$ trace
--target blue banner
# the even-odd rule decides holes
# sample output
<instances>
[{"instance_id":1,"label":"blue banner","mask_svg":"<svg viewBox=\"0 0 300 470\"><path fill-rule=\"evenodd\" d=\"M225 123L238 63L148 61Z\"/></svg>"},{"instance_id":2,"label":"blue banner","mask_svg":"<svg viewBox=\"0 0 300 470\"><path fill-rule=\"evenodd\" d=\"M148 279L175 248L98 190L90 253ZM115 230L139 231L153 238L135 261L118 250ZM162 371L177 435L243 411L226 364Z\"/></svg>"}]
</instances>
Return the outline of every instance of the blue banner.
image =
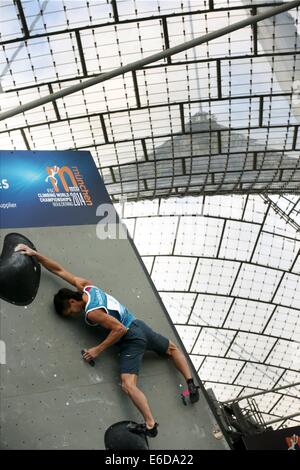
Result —
<instances>
[{"instance_id":1,"label":"blue banner","mask_svg":"<svg viewBox=\"0 0 300 470\"><path fill-rule=\"evenodd\" d=\"M101 204L112 204L104 184L90 152L80 151L0 151L0 228L7 228L62 226L93 224L100 221L96 214L97 207Z\"/></svg>"}]
</instances>

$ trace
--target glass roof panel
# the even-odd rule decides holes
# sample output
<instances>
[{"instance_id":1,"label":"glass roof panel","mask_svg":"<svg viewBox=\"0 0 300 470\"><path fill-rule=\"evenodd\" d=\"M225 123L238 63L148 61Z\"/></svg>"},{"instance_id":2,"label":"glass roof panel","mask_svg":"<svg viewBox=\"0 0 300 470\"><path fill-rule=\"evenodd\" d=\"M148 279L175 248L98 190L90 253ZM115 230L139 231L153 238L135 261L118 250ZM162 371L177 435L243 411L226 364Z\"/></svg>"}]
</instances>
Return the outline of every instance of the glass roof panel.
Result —
<instances>
[{"instance_id":1,"label":"glass roof panel","mask_svg":"<svg viewBox=\"0 0 300 470\"><path fill-rule=\"evenodd\" d=\"M26 150L26 145L22 136L20 132L18 131L14 131L16 132L13 132L1 134L1 144L8 150L16 150L14 149Z\"/></svg>"},{"instance_id":2,"label":"glass roof panel","mask_svg":"<svg viewBox=\"0 0 300 470\"><path fill-rule=\"evenodd\" d=\"M296 256L296 261L295 261L293 266L292 267L291 271L296 274L300 274L300 254L298 254L297 258Z\"/></svg>"},{"instance_id":3,"label":"glass roof panel","mask_svg":"<svg viewBox=\"0 0 300 470\"><path fill-rule=\"evenodd\" d=\"M265 329L265 333L268 334L283 338L300 342L300 321L299 314L298 310L278 306L275 310L270 321Z\"/></svg>"},{"instance_id":4,"label":"glass roof panel","mask_svg":"<svg viewBox=\"0 0 300 470\"><path fill-rule=\"evenodd\" d=\"M205 359L205 357L203 356L198 355L194 355L190 354L190 357L197 372L201 365Z\"/></svg>"},{"instance_id":5,"label":"glass roof panel","mask_svg":"<svg viewBox=\"0 0 300 470\"><path fill-rule=\"evenodd\" d=\"M282 339L279 339L268 357L267 362L273 365L275 364L279 366L289 368L298 371L300 366L300 342L287 341Z\"/></svg>"},{"instance_id":6,"label":"glass roof panel","mask_svg":"<svg viewBox=\"0 0 300 470\"><path fill-rule=\"evenodd\" d=\"M191 289L194 291L198 291L200 289L202 293L217 293L225 295L229 294L232 288L235 278L239 268L239 263L228 261L208 259L201 259L197 266Z\"/></svg>"},{"instance_id":7,"label":"glass roof panel","mask_svg":"<svg viewBox=\"0 0 300 470\"><path fill-rule=\"evenodd\" d=\"M282 272L255 265L243 264L235 283L232 293L235 296L250 298L254 300L271 301L282 276Z\"/></svg>"},{"instance_id":8,"label":"glass roof panel","mask_svg":"<svg viewBox=\"0 0 300 470\"><path fill-rule=\"evenodd\" d=\"M261 335L251 333L239 332L236 336L232 345L227 353L227 357L238 359L242 359L257 362L263 362L269 354L271 349L275 345L276 339Z\"/></svg>"},{"instance_id":9,"label":"glass roof panel","mask_svg":"<svg viewBox=\"0 0 300 470\"><path fill-rule=\"evenodd\" d=\"M300 277L293 274L285 273L284 277L280 284L278 291L275 296L274 301L278 303L286 306L295 308L300 309Z\"/></svg>"},{"instance_id":10,"label":"glass roof panel","mask_svg":"<svg viewBox=\"0 0 300 470\"><path fill-rule=\"evenodd\" d=\"M219 382L232 383L237 375L239 374L244 364L243 362L231 359L227 359L218 357L207 357L200 368L199 375L202 380L206 380Z\"/></svg>"},{"instance_id":11,"label":"glass roof panel","mask_svg":"<svg viewBox=\"0 0 300 470\"><path fill-rule=\"evenodd\" d=\"M300 242L272 234L266 233L261 233L256 249L253 255L252 261L255 263L285 270L290 270L300 247Z\"/></svg>"},{"instance_id":12,"label":"glass roof panel","mask_svg":"<svg viewBox=\"0 0 300 470\"><path fill-rule=\"evenodd\" d=\"M142 218L137 220L135 231L135 243L141 255L163 255L172 254L176 229L178 222L177 218L173 217L153 217L149 218ZM143 241L140 245L140 240L142 241L146 239L151 240L147 247ZM164 233L164 239L161 238L160 233L162 229Z\"/></svg>"},{"instance_id":13,"label":"glass roof panel","mask_svg":"<svg viewBox=\"0 0 300 470\"><path fill-rule=\"evenodd\" d=\"M177 325L176 328L184 345L186 350L190 353L194 345L194 343L201 329L201 328L198 327L186 326Z\"/></svg>"},{"instance_id":14,"label":"glass roof panel","mask_svg":"<svg viewBox=\"0 0 300 470\"><path fill-rule=\"evenodd\" d=\"M192 307L196 298L196 294L187 293L165 292L161 292L161 297L173 322L179 324L183 324L187 323L190 316Z\"/></svg>"},{"instance_id":15,"label":"glass roof panel","mask_svg":"<svg viewBox=\"0 0 300 470\"><path fill-rule=\"evenodd\" d=\"M4 40L16 37L17 36L22 37L22 31L21 24L18 18L17 14L17 10L13 0L6 0L5 2L1 2L0 7L0 40Z\"/></svg>"},{"instance_id":16,"label":"glass roof panel","mask_svg":"<svg viewBox=\"0 0 300 470\"><path fill-rule=\"evenodd\" d=\"M271 207L269 210L264 226L264 230L268 232L289 237L293 239L295 239L299 240L300 238L300 233L297 233L297 229L294 228L291 224L287 224L286 222L283 218L279 217L274 217L275 210Z\"/></svg>"},{"instance_id":17,"label":"glass roof panel","mask_svg":"<svg viewBox=\"0 0 300 470\"><path fill-rule=\"evenodd\" d=\"M172 47L182 42L182 38L186 41L198 36L202 36L214 30L223 28L227 25L240 21L246 18L246 10L232 10L226 19L223 12L214 12L203 15L193 14L188 22L182 17L178 16L168 19L168 26L170 45ZM251 27L246 27L241 30L233 32L223 37L212 40L208 43L196 47L195 50L191 50L173 55L175 60L194 59L200 59L206 56L213 58L228 54L232 56L242 54L251 53Z\"/></svg>"},{"instance_id":18,"label":"glass roof panel","mask_svg":"<svg viewBox=\"0 0 300 470\"><path fill-rule=\"evenodd\" d=\"M208 389L212 389L218 401L225 401L236 398L241 390L243 389L243 387L235 386L236 385L221 384L214 382L207 382L209 381L205 382L205 388Z\"/></svg>"},{"instance_id":19,"label":"glass roof panel","mask_svg":"<svg viewBox=\"0 0 300 470\"><path fill-rule=\"evenodd\" d=\"M260 302L238 298L236 298L224 324L225 328L233 328L237 330L244 330L252 332L262 333L267 323L273 312L275 307L271 304L263 302Z\"/></svg>"},{"instance_id":20,"label":"glass roof panel","mask_svg":"<svg viewBox=\"0 0 300 470\"><path fill-rule=\"evenodd\" d=\"M156 257L152 273L152 278L159 290L178 290L187 291L189 287L195 267L196 259L187 257L183 258L179 257L164 257Z\"/></svg>"},{"instance_id":21,"label":"glass roof panel","mask_svg":"<svg viewBox=\"0 0 300 470\"><path fill-rule=\"evenodd\" d=\"M286 370L280 380L278 385L281 386L282 384L282 386L290 384L299 383L300 381L300 372L298 371L290 370ZM296 387L292 387L292 389L296 391L297 390L299 389L299 392L295 394L297 395L295 396L300 396L299 394L300 390L300 386Z\"/></svg>"},{"instance_id":22,"label":"glass roof panel","mask_svg":"<svg viewBox=\"0 0 300 470\"><path fill-rule=\"evenodd\" d=\"M203 201L203 197L196 197L188 197L178 198L162 199L160 205L160 215L166 215L171 213L175 215L192 215L201 214Z\"/></svg>"},{"instance_id":23,"label":"glass roof panel","mask_svg":"<svg viewBox=\"0 0 300 470\"><path fill-rule=\"evenodd\" d=\"M258 366L252 363L247 362L238 377L236 378L235 383L238 385L244 385L251 384L252 387L257 388L268 390L274 387L283 371L273 366L260 365Z\"/></svg>"},{"instance_id":24,"label":"glass roof panel","mask_svg":"<svg viewBox=\"0 0 300 470\"><path fill-rule=\"evenodd\" d=\"M128 220L126 223L126 227L128 230L131 238L133 239L134 235L135 225L136 222L133 218L132 220ZM145 264L148 270L151 269L153 263L153 259L154 259L153 257L151 262L151 257L143 257L143 261Z\"/></svg>"},{"instance_id":25,"label":"glass roof panel","mask_svg":"<svg viewBox=\"0 0 300 470\"><path fill-rule=\"evenodd\" d=\"M258 198L255 196L249 195L245 208L243 219L248 222L257 223L262 223L267 209L267 206L263 199Z\"/></svg>"},{"instance_id":26,"label":"glass roof panel","mask_svg":"<svg viewBox=\"0 0 300 470\"><path fill-rule=\"evenodd\" d=\"M11 43L0 49L0 65L2 70L4 63L8 65L9 74L5 74L1 79L3 88L11 88L23 86L36 85L45 81L67 78L82 74L80 64L76 62L76 57L79 56L75 37L73 33L69 33L56 36L52 36L47 38L41 37L34 39L27 40L21 47L16 43Z\"/></svg>"},{"instance_id":27,"label":"glass roof panel","mask_svg":"<svg viewBox=\"0 0 300 470\"><path fill-rule=\"evenodd\" d=\"M4 121L0 121L0 132L9 129L21 128L25 127L26 131L28 126L34 124L38 124L42 121L46 122L55 119L55 112L51 104L47 104L42 108L37 108L29 111L25 114L20 114ZM23 100L26 101L34 100L45 96L49 94L49 90L45 87L38 87L40 88L21 90L16 93L12 92L3 94L2 92L0 106L2 111L8 110L9 108L19 106Z\"/></svg>"},{"instance_id":28,"label":"glass roof panel","mask_svg":"<svg viewBox=\"0 0 300 470\"><path fill-rule=\"evenodd\" d=\"M191 352L194 354L217 356L223 357L229 348L232 341L236 333L232 331L216 329L214 328L207 328L203 327Z\"/></svg>"},{"instance_id":29,"label":"glass roof panel","mask_svg":"<svg viewBox=\"0 0 300 470\"><path fill-rule=\"evenodd\" d=\"M247 223L243 223L234 221L227 221L225 230L224 231L223 238L219 253L220 258L237 259L244 261L249 261L252 255L254 246L256 242L260 228L260 226ZM233 247L231 240L235 239L237 243Z\"/></svg>"},{"instance_id":30,"label":"glass roof panel","mask_svg":"<svg viewBox=\"0 0 300 470\"><path fill-rule=\"evenodd\" d=\"M211 326L222 327L224 320L233 301L230 297L209 295L202 294L198 294L197 299L192 312L189 323L194 324L206 326L209 325Z\"/></svg>"},{"instance_id":31,"label":"glass roof panel","mask_svg":"<svg viewBox=\"0 0 300 470\"><path fill-rule=\"evenodd\" d=\"M133 217L154 216L158 214L159 202L159 200L156 200L152 201L144 201L140 204L133 203L129 202L124 205L124 216L125 218L129 217Z\"/></svg>"},{"instance_id":32,"label":"glass roof panel","mask_svg":"<svg viewBox=\"0 0 300 470\"><path fill-rule=\"evenodd\" d=\"M192 217L184 216L186 217L181 217L177 233L176 234L176 244L174 250L174 254L179 255L191 255L213 257L217 255L221 235L223 227L223 221L219 219L199 217Z\"/></svg>"},{"instance_id":33,"label":"glass roof panel","mask_svg":"<svg viewBox=\"0 0 300 470\"><path fill-rule=\"evenodd\" d=\"M62 30L67 28L87 26L101 22L107 22L112 20L112 8L111 4L103 0L98 1L92 0L87 1L81 0L72 1L72 0L39 1L33 0L27 0L22 2L24 11L30 30L34 34L38 34L47 31L49 32Z\"/></svg>"},{"instance_id":34,"label":"glass roof panel","mask_svg":"<svg viewBox=\"0 0 300 470\"><path fill-rule=\"evenodd\" d=\"M295 413L299 412L300 404L300 398L294 398L285 396L281 398L281 399L272 410L272 414L273 413L279 416L288 416L294 413Z\"/></svg>"},{"instance_id":35,"label":"glass roof panel","mask_svg":"<svg viewBox=\"0 0 300 470\"><path fill-rule=\"evenodd\" d=\"M243 211L246 198L245 196L236 198L230 195L226 196L218 196L214 196L205 200L205 203L203 213L205 215L223 217L235 219L241 219Z\"/></svg>"}]
</instances>

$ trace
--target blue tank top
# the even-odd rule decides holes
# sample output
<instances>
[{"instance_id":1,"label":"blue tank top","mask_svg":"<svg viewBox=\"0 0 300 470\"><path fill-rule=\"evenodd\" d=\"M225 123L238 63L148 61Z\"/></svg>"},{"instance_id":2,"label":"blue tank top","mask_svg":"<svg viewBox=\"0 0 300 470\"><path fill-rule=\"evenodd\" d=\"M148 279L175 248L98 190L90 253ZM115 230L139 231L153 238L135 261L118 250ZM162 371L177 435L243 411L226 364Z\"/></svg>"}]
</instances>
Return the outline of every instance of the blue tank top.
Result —
<instances>
[{"instance_id":1,"label":"blue tank top","mask_svg":"<svg viewBox=\"0 0 300 470\"><path fill-rule=\"evenodd\" d=\"M88 319L88 313L96 309L102 308L106 310L107 314L112 316L122 323L125 327L129 328L130 324L135 320L133 313L128 310L128 309L112 296L106 293L101 289L95 286L87 286L82 290L88 296L88 300L85 306L85 320L88 325L93 326L102 326L98 324L90 322Z\"/></svg>"}]
</instances>

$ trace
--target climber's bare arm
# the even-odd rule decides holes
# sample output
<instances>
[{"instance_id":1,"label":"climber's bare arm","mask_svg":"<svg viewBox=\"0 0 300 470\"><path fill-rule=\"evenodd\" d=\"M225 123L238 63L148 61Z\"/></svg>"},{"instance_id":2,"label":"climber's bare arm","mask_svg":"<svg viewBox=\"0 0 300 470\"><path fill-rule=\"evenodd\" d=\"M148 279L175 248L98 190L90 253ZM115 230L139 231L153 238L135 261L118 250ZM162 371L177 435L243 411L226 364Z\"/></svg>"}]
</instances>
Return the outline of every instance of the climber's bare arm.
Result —
<instances>
[{"instance_id":1,"label":"climber's bare arm","mask_svg":"<svg viewBox=\"0 0 300 470\"><path fill-rule=\"evenodd\" d=\"M91 285L92 283L91 281L77 276L65 270L60 264L53 260L41 254L27 246L28 245L20 244L16 246L15 251L19 251L24 254L28 256L35 256L38 261L48 270L54 274L60 277L75 287L76 287L79 292L82 292L84 287L87 285Z\"/></svg>"}]
</instances>

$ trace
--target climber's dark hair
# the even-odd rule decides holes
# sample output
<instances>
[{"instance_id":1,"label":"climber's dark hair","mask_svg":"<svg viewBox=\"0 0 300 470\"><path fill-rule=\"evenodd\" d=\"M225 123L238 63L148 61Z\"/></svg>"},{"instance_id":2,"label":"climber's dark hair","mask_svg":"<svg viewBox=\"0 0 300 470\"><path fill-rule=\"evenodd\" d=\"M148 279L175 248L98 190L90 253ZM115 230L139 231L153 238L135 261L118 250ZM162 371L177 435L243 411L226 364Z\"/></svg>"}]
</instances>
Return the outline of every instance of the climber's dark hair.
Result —
<instances>
[{"instance_id":1,"label":"climber's dark hair","mask_svg":"<svg viewBox=\"0 0 300 470\"><path fill-rule=\"evenodd\" d=\"M65 309L68 305L68 301L69 299L82 300L82 295L80 292L71 290L71 289L66 288L62 288L54 295L54 299L53 300L55 309L58 315L63 316L64 316L64 313L63 313Z\"/></svg>"}]
</instances>

